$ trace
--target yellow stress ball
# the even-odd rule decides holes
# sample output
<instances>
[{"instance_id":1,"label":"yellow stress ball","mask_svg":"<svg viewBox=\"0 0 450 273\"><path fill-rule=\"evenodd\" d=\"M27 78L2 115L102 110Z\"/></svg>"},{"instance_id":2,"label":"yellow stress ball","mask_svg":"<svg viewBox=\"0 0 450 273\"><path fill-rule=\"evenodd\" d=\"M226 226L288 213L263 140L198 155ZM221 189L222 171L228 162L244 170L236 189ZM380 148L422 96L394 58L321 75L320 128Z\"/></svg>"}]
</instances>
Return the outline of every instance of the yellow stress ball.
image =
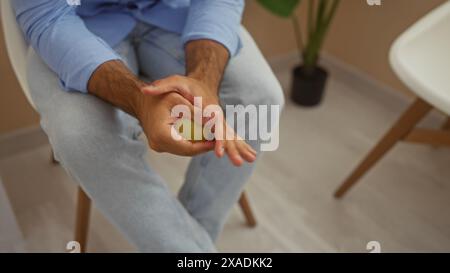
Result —
<instances>
[{"instance_id":1,"label":"yellow stress ball","mask_svg":"<svg viewBox=\"0 0 450 273\"><path fill-rule=\"evenodd\" d=\"M181 118L174 123L174 127L176 131L180 134L183 139L191 141L202 141L206 140L206 139L203 134L203 127L200 125L188 119L182 118ZM196 130L197 132L197 137L195 134Z\"/></svg>"}]
</instances>

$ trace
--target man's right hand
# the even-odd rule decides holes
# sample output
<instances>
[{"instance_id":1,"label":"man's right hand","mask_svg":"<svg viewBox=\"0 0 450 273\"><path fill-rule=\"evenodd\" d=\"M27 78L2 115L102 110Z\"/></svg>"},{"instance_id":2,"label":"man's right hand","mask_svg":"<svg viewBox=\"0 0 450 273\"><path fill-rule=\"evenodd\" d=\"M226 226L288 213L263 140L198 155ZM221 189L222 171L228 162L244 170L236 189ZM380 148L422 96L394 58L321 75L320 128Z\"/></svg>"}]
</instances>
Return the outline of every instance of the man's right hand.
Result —
<instances>
[{"instance_id":1,"label":"man's right hand","mask_svg":"<svg viewBox=\"0 0 450 273\"><path fill-rule=\"evenodd\" d=\"M89 93L98 97L103 100L108 102L138 119L148 140L150 147L157 152L166 152L183 156L192 156L206 152L214 149L214 143L205 141L201 142L192 142L185 140L177 140L173 138L171 133L172 125L176 120L171 116L171 109L176 105L184 104L191 108L193 105L177 93L170 93L157 96L150 96L142 93L141 88L146 84L141 81L120 61L110 61L100 65L92 75L88 84Z\"/></svg>"},{"instance_id":2,"label":"man's right hand","mask_svg":"<svg viewBox=\"0 0 450 273\"><path fill-rule=\"evenodd\" d=\"M157 152L165 152L182 156L192 156L213 150L215 146L214 142L210 141L199 141L193 142L183 139L175 140L172 135L173 126L177 118L171 116L171 110L177 105L185 105L192 109L193 107L187 100L177 93L169 93L158 96L153 96L143 95L140 105L138 109L137 117L140 122L148 141L150 148Z\"/></svg>"}]
</instances>

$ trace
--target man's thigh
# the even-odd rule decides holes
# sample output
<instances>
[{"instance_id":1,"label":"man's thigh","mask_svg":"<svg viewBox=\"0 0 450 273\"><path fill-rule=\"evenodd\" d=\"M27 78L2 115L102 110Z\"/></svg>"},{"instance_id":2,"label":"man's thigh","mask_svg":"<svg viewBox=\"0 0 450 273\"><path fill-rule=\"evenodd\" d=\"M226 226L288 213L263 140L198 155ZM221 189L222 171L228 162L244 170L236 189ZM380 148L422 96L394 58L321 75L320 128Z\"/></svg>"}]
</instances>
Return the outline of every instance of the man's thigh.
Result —
<instances>
[{"instance_id":1,"label":"man's thigh","mask_svg":"<svg viewBox=\"0 0 450 273\"><path fill-rule=\"evenodd\" d=\"M185 73L185 58L180 35L176 33L170 32L154 26L149 26L143 37L142 36L138 45L137 43L136 51L140 72L149 79L153 81L167 77L175 74L184 75Z\"/></svg>"},{"instance_id":2,"label":"man's thigh","mask_svg":"<svg viewBox=\"0 0 450 273\"><path fill-rule=\"evenodd\" d=\"M61 85L57 76L43 61L34 50L30 49L27 57L28 65L28 81L30 89L30 93L37 110L41 118L41 126L47 134L56 153L66 151L73 147L73 149L81 148L89 143L89 140L96 140L104 136L125 135L129 137L137 137L140 133L141 129L136 119L127 114L108 103L91 95L73 91L69 92L62 89ZM125 50L122 45L119 50Z\"/></svg>"},{"instance_id":3,"label":"man's thigh","mask_svg":"<svg viewBox=\"0 0 450 273\"><path fill-rule=\"evenodd\" d=\"M48 135L56 156L63 166L83 188L107 218L121 230L142 252L194 252L215 251L213 244L205 231L191 217L172 194L164 181L147 163L144 156L147 151L147 145L137 137L140 130L137 120L98 98L77 92L66 92L61 90L57 77L33 51L28 59L31 94L41 116L41 124Z\"/></svg>"}]
</instances>

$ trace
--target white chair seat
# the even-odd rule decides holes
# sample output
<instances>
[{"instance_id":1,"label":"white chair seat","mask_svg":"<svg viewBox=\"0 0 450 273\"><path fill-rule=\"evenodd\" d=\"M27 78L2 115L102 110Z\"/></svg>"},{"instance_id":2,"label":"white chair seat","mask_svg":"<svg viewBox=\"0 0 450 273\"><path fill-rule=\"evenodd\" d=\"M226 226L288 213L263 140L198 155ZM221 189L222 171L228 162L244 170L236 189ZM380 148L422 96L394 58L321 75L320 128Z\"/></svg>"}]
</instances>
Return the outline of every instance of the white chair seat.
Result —
<instances>
[{"instance_id":1,"label":"white chair seat","mask_svg":"<svg viewBox=\"0 0 450 273\"><path fill-rule=\"evenodd\" d=\"M434 10L411 27L399 37L391 48L390 57L391 64L394 70L402 81L418 96L436 108L450 116L450 2L447 2Z\"/></svg>"}]
</instances>

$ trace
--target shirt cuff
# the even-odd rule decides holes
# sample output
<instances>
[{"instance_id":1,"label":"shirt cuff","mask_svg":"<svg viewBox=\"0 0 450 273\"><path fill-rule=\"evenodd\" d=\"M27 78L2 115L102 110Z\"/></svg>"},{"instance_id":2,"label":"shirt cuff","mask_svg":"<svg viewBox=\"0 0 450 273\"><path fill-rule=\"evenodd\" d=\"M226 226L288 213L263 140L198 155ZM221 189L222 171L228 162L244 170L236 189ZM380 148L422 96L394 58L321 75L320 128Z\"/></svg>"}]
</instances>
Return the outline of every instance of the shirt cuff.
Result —
<instances>
[{"instance_id":1,"label":"shirt cuff","mask_svg":"<svg viewBox=\"0 0 450 273\"><path fill-rule=\"evenodd\" d=\"M76 68L75 71L63 70L59 76L61 85L65 91L76 91L84 93L88 93L88 84L92 75L99 66L106 62L114 60L121 60L122 58L100 38L95 39L89 39L89 43L82 43L86 50L81 50L77 57L66 59L70 64L63 67L67 68ZM97 46L99 41L103 46ZM93 42L92 46L88 45Z\"/></svg>"},{"instance_id":2,"label":"shirt cuff","mask_svg":"<svg viewBox=\"0 0 450 273\"><path fill-rule=\"evenodd\" d=\"M232 57L238 54L242 46L241 40L239 36L237 35L232 35L236 37L227 37L223 35L215 34L206 32L202 33L198 32L192 32L182 37L182 41L183 45L184 45L190 41L197 40L205 39L212 40L224 46Z\"/></svg>"},{"instance_id":3,"label":"shirt cuff","mask_svg":"<svg viewBox=\"0 0 450 273\"><path fill-rule=\"evenodd\" d=\"M230 56L234 56L238 53L240 48L242 47L239 35L242 12L244 6L243 1L219 0L212 1L208 0L197 0L192 2L186 24L182 35L181 40L184 45L191 40L206 39L213 40L223 45L229 51Z\"/></svg>"}]
</instances>

